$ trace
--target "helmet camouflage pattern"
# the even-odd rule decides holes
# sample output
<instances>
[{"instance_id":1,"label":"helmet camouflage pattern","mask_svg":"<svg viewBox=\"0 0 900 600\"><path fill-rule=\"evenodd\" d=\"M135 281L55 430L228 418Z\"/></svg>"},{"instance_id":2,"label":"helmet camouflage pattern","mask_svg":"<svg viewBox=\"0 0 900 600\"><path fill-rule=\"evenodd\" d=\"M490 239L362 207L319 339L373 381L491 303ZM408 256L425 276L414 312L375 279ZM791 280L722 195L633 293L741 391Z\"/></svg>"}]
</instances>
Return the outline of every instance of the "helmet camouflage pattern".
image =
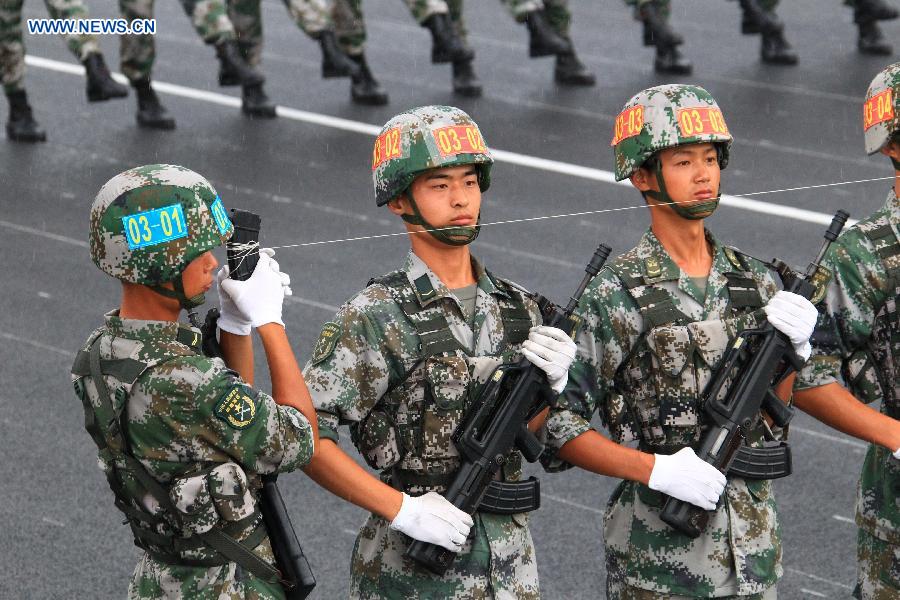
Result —
<instances>
[{"instance_id":1,"label":"helmet camouflage pattern","mask_svg":"<svg viewBox=\"0 0 900 600\"><path fill-rule=\"evenodd\" d=\"M132 168L113 177L100 189L91 207L90 226L90 250L93 261L101 270L118 279L135 283L154 286L176 279L191 261L206 252L221 245L232 236L233 227L214 188L204 177L184 167L164 164L155 164Z\"/></svg>"},{"instance_id":2,"label":"helmet camouflage pattern","mask_svg":"<svg viewBox=\"0 0 900 600\"><path fill-rule=\"evenodd\" d=\"M455 107L431 105L412 109L395 116L385 124L376 140L373 152L373 180L377 206L383 206L404 192L418 175L430 169L473 164L479 166L479 184L481 191L487 190L490 184L490 172L493 159L474 120L465 112Z\"/></svg>"},{"instance_id":3,"label":"helmet camouflage pattern","mask_svg":"<svg viewBox=\"0 0 900 600\"><path fill-rule=\"evenodd\" d=\"M727 165L732 137L729 132L720 109L713 97L702 87L691 85L671 84L649 88L632 97L614 121L614 134L611 144L614 148L616 181L621 181L629 177L650 158L661 150L685 144L711 142L720 144L720 166L724 169Z\"/></svg>"},{"instance_id":4,"label":"helmet camouflage pattern","mask_svg":"<svg viewBox=\"0 0 900 600\"><path fill-rule=\"evenodd\" d=\"M863 122L866 152L871 155L877 152L886 145L893 135L900 131L900 63L894 63L883 70L873 79L868 89L864 106Z\"/></svg>"}]
</instances>

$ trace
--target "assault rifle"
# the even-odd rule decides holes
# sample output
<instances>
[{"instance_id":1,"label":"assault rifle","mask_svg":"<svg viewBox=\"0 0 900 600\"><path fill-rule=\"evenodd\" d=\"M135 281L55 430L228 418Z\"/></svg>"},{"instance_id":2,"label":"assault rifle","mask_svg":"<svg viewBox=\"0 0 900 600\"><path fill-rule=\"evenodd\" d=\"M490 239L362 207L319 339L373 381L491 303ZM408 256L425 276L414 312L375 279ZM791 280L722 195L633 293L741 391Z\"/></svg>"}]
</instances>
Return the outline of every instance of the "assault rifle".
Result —
<instances>
[{"instance_id":1,"label":"assault rifle","mask_svg":"<svg viewBox=\"0 0 900 600\"><path fill-rule=\"evenodd\" d=\"M277 475L262 475L263 486L260 493L260 508L281 578L281 584L285 592L286 600L304 600L316 585L315 577L299 543L277 483ZM230 278L243 281L249 279L258 261L258 249L246 246L258 241L261 221L259 215L246 211L232 209L230 217L235 230L227 248ZM194 314L189 315L194 325L202 330L202 348L205 355L222 358L222 352L216 337L219 309L209 309L203 324L199 325Z\"/></svg>"},{"instance_id":2,"label":"assault rifle","mask_svg":"<svg viewBox=\"0 0 900 600\"><path fill-rule=\"evenodd\" d=\"M493 479L514 448L518 448L529 462L536 462L545 447L527 427L529 421L547 407L551 400L545 373L524 358L517 363L501 365L494 370L476 400L452 435L452 439L460 454L460 465L444 496L455 506L471 515L489 503L494 513L511 514L537 508L539 504L539 481L533 477L524 482L500 482ZM587 273L565 309L561 309L542 296L533 296L542 313L544 324L562 329L574 337L577 321L572 315L586 287L603 266L611 251L607 245L599 245L586 269ZM405 554L436 574L443 575L457 555L441 546L414 540Z\"/></svg>"},{"instance_id":3,"label":"assault rifle","mask_svg":"<svg viewBox=\"0 0 900 600\"><path fill-rule=\"evenodd\" d=\"M763 418L761 411L765 412L778 427L786 427L793 415L793 410L780 400L773 389L792 372L801 368L804 361L794 352L790 339L767 322L761 328L742 331L731 344L701 396L701 402L710 427L701 438L697 455L723 473L750 479L773 479L789 475L792 471L790 448L786 442L766 441L761 449L744 446L744 440ZM832 242L837 238L849 215L838 210L824 236L825 241L815 261L810 264L805 274L799 274L777 258L767 265L778 273L785 290L811 299L816 290L813 281L822 268L820 264ZM687 502L669 496L659 517L679 532L694 538L700 535L708 523L709 512Z\"/></svg>"}]
</instances>

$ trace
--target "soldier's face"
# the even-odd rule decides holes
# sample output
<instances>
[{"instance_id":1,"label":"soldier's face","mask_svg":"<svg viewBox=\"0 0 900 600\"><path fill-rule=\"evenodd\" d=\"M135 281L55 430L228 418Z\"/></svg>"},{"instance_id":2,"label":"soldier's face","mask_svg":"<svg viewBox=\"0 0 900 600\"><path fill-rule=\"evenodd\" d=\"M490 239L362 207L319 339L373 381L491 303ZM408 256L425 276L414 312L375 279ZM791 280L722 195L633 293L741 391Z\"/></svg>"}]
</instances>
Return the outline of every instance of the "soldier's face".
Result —
<instances>
[{"instance_id":1,"label":"soldier's face","mask_svg":"<svg viewBox=\"0 0 900 600\"><path fill-rule=\"evenodd\" d=\"M900 162L900 136L896 135L880 150L883 154L889 157L896 163Z\"/></svg>"},{"instance_id":2,"label":"soldier's face","mask_svg":"<svg viewBox=\"0 0 900 600\"><path fill-rule=\"evenodd\" d=\"M694 204L708 203L716 198L719 192L721 172L715 147L711 142L674 147L661 151L658 156L662 166L662 172L669 197L682 207L687 208ZM646 189L659 191L659 186L654 175L645 178ZM705 214L697 214L693 218L704 218L713 212L714 208ZM674 210L670 205L664 209Z\"/></svg>"},{"instance_id":3,"label":"soldier's face","mask_svg":"<svg viewBox=\"0 0 900 600\"><path fill-rule=\"evenodd\" d=\"M185 296L189 298L204 293L210 289L213 281L214 274L219 264L211 251L207 251L189 263L182 274L182 282L184 289Z\"/></svg>"},{"instance_id":4,"label":"soldier's face","mask_svg":"<svg viewBox=\"0 0 900 600\"><path fill-rule=\"evenodd\" d=\"M474 166L467 166L440 168L424 173L415 179L410 187L419 210L426 221L436 227L472 227L477 224L481 201L481 192L478 180L478 172ZM406 196L400 196L396 201L391 203L391 210L397 214L413 212Z\"/></svg>"}]
</instances>

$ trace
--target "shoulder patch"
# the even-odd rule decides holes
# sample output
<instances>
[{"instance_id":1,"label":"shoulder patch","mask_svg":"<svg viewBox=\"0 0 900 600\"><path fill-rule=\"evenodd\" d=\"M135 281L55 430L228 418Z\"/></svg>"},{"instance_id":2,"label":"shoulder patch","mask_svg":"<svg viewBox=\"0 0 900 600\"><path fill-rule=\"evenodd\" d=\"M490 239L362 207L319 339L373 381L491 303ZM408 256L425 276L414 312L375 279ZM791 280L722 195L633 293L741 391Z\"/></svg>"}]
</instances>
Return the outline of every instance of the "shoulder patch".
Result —
<instances>
[{"instance_id":1,"label":"shoulder patch","mask_svg":"<svg viewBox=\"0 0 900 600\"><path fill-rule=\"evenodd\" d=\"M331 355L335 348L342 331L341 327L338 323L332 322L326 322L323 326L320 335L313 352L312 361L313 365L320 363Z\"/></svg>"},{"instance_id":2,"label":"shoulder patch","mask_svg":"<svg viewBox=\"0 0 900 600\"><path fill-rule=\"evenodd\" d=\"M736 252L734 248L727 246L722 247L724 253L733 266L737 269L742 271L746 269L738 257Z\"/></svg>"},{"instance_id":3,"label":"shoulder patch","mask_svg":"<svg viewBox=\"0 0 900 600\"><path fill-rule=\"evenodd\" d=\"M215 407L214 414L235 429L244 429L251 425L256 413L257 405L252 390L245 385L238 384L233 386L220 398Z\"/></svg>"}]
</instances>

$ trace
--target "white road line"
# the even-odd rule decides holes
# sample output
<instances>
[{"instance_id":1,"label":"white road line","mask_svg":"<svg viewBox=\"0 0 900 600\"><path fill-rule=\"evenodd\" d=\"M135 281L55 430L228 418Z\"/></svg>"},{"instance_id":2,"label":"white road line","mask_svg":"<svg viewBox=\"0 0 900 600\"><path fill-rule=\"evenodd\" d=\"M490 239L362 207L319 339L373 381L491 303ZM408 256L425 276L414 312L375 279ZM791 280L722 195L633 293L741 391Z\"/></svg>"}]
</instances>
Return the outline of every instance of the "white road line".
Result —
<instances>
[{"instance_id":1,"label":"white road line","mask_svg":"<svg viewBox=\"0 0 900 600\"><path fill-rule=\"evenodd\" d=\"M582 504L544 492L541 494L542 498L547 498L563 504L601 515L605 514L604 510Z\"/></svg>"},{"instance_id":2,"label":"white road line","mask_svg":"<svg viewBox=\"0 0 900 600\"><path fill-rule=\"evenodd\" d=\"M340 307L304 298L293 296L286 296L285 300L292 303L304 305L325 310L333 314L337 312Z\"/></svg>"},{"instance_id":3,"label":"white road line","mask_svg":"<svg viewBox=\"0 0 900 600\"><path fill-rule=\"evenodd\" d=\"M797 432L802 434L829 440L830 441L847 445L864 450L868 448L868 444L852 438L848 436L828 434L791 425L790 430L791 433Z\"/></svg>"},{"instance_id":4,"label":"white road line","mask_svg":"<svg viewBox=\"0 0 900 600\"><path fill-rule=\"evenodd\" d=\"M832 515L832 518L840 522L848 523L852 524L856 524L854 519L846 517L839 515Z\"/></svg>"},{"instance_id":5,"label":"white road line","mask_svg":"<svg viewBox=\"0 0 900 600\"><path fill-rule=\"evenodd\" d=\"M613 172L498 149L493 151L495 160L538 170L612 184L630 186L630 181L616 182ZM832 215L824 213L724 194L720 200L723 205L760 213L823 225L831 224ZM373 136L378 134L381 128L377 125L281 106L277 106L277 114L284 118L330 128ZM154 80L153 86L159 92L233 108L240 107L241 100L236 97ZM83 75L84 70L81 66L35 56L28 55L25 62L30 66L68 74ZM116 74L116 80L125 81L120 74Z\"/></svg>"},{"instance_id":6,"label":"white road line","mask_svg":"<svg viewBox=\"0 0 900 600\"><path fill-rule=\"evenodd\" d=\"M0 331L0 338L7 339L15 342L22 343L44 350L52 352L71 358L75 356L74 352L38 342L3 331Z\"/></svg>"},{"instance_id":7,"label":"white road line","mask_svg":"<svg viewBox=\"0 0 900 600\"><path fill-rule=\"evenodd\" d=\"M845 589L853 590L853 586L804 572L789 566L786 571L806 577L810 579Z\"/></svg>"},{"instance_id":8,"label":"white road line","mask_svg":"<svg viewBox=\"0 0 900 600\"><path fill-rule=\"evenodd\" d=\"M85 241L72 238L33 228L26 226L13 223L4 220L0 220L0 226L24 233L27 233L70 244L86 248L90 245Z\"/></svg>"},{"instance_id":9,"label":"white road line","mask_svg":"<svg viewBox=\"0 0 900 600\"><path fill-rule=\"evenodd\" d=\"M46 523L59 527L65 527L65 524L55 519L54 519L47 517L42 517L41 520Z\"/></svg>"},{"instance_id":10,"label":"white road line","mask_svg":"<svg viewBox=\"0 0 900 600\"><path fill-rule=\"evenodd\" d=\"M817 597L825 598L829 597L826 594L819 592L811 590L805 588L801 588L801 592L810 595Z\"/></svg>"}]
</instances>

